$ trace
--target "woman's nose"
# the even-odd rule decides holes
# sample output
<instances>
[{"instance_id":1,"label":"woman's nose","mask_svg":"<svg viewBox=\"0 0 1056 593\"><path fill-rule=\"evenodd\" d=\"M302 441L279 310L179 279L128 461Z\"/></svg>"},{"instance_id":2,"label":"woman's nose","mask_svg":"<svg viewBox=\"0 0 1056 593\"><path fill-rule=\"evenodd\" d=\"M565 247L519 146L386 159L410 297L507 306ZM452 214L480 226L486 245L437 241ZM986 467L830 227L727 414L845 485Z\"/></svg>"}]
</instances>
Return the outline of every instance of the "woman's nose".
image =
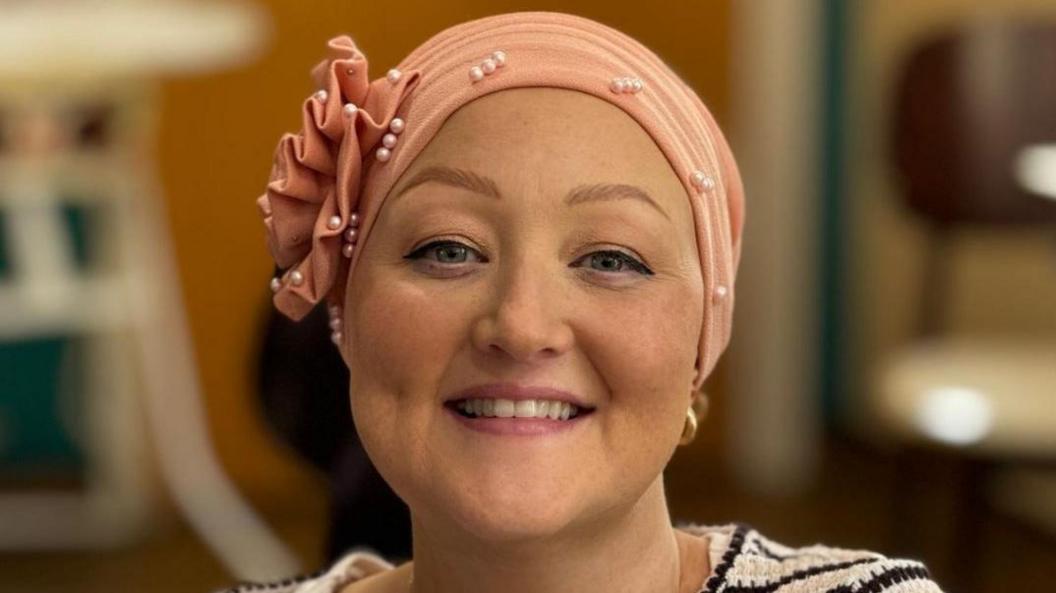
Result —
<instances>
[{"instance_id":1,"label":"woman's nose","mask_svg":"<svg viewBox=\"0 0 1056 593\"><path fill-rule=\"evenodd\" d=\"M566 312L568 307L561 281L554 272L538 265L534 266L520 265L497 273L488 296L483 300L484 308L474 325L472 334L475 346L481 351L493 355L502 353L517 361L531 363L559 356L570 349L573 341L573 333L568 323Z\"/></svg>"}]
</instances>

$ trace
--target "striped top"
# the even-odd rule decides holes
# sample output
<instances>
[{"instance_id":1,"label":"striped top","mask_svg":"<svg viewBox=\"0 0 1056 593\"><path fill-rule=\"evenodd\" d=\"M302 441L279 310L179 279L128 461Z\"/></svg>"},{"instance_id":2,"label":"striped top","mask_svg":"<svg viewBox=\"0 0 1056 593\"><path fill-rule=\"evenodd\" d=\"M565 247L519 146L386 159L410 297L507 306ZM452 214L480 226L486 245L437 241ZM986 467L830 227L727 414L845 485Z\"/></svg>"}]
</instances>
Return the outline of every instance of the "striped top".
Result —
<instances>
[{"instance_id":1,"label":"striped top","mask_svg":"<svg viewBox=\"0 0 1056 593\"><path fill-rule=\"evenodd\" d=\"M676 526L682 531L707 538L712 570L698 593L942 593L940 587L931 579L925 566L919 561L890 558L876 552L830 547L817 544L803 547L789 547L773 541L743 522L710 526L689 523ZM360 548L350 552L328 569L315 574L274 583L244 583L228 590L224 593L242 593L264 590L275 593L336 593L349 583L395 567L391 563L367 549Z\"/></svg>"}]
</instances>

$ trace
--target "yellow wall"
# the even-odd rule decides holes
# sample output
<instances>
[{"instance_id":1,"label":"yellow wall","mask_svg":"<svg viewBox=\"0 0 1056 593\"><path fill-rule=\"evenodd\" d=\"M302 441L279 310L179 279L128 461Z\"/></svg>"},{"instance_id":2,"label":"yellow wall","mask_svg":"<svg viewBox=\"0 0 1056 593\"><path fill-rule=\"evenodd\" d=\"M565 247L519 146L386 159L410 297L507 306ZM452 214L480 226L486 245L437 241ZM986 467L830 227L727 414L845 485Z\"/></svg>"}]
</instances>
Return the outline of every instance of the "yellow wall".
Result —
<instances>
[{"instance_id":1,"label":"yellow wall","mask_svg":"<svg viewBox=\"0 0 1056 593\"><path fill-rule=\"evenodd\" d=\"M848 234L854 242L854 253L861 255L848 268L855 307L850 313L859 337L857 366L865 371L910 337L914 321L916 292L923 259L925 234L922 225L906 216L899 202L899 186L891 167L886 144L891 106L890 101L898 64L913 43L932 32L959 22L1019 15L1056 20L1056 4L1049 0L931 0L924 2L905 0L873 0L856 4L850 47L849 86L852 113L850 166L854 216ZM1056 337L1056 317L1051 310L1056 298L1056 247L1050 233L967 233L957 241L952 260L955 298L948 312L952 331L959 333L994 333Z\"/></svg>"},{"instance_id":2,"label":"yellow wall","mask_svg":"<svg viewBox=\"0 0 1056 593\"><path fill-rule=\"evenodd\" d=\"M411 1L397 8L392 3L306 0L297 2L270 0L262 3L274 14L273 44L258 63L238 71L168 82L163 89L164 106L159 157L181 277L213 436L225 467L257 504L279 504L310 492L318 497L319 486L292 456L267 436L250 387L256 336L269 293L271 265L254 199L263 189L270 169L272 152L281 133L298 129L300 101L314 90L307 72L324 55L325 41L338 33L349 33L368 57L372 79L381 76L417 45L442 28L471 18L517 10L556 10L589 16L631 34L653 49L695 88L723 124L727 114L728 0L671 2L659 10L643 10L639 3L588 2L457 2Z\"/></svg>"}]
</instances>

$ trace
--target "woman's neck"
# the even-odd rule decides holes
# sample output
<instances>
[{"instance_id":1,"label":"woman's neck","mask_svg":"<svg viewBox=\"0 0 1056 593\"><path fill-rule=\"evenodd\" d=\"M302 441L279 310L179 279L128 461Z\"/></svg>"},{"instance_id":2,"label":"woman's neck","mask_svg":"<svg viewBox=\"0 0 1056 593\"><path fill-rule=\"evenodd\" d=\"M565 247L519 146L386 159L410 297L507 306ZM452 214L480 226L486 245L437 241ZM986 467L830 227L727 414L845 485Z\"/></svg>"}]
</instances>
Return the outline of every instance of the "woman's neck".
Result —
<instances>
[{"instance_id":1,"label":"woman's neck","mask_svg":"<svg viewBox=\"0 0 1056 593\"><path fill-rule=\"evenodd\" d=\"M677 593L680 580L680 548L669 515L661 475L628 514L622 515L620 519L600 522L588 530L558 539L506 547L487 542L470 541L452 534L430 532L413 519L413 541L413 579L410 589L413 593L460 593L470 591L484 593L566 593L601 590L611 593L636 593L640 592Z\"/></svg>"}]
</instances>

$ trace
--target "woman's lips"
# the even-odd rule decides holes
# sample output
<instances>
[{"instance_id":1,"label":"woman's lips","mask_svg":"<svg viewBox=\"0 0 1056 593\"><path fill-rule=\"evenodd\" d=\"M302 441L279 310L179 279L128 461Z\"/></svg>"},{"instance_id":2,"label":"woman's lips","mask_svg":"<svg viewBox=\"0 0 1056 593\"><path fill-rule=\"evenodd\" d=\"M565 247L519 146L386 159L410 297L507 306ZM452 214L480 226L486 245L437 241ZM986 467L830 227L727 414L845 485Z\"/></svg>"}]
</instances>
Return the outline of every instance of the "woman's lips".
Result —
<instances>
[{"instance_id":1,"label":"woman's lips","mask_svg":"<svg viewBox=\"0 0 1056 593\"><path fill-rule=\"evenodd\" d=\"M519 436L539 436L562 433L572 429L581 424L592 416L593 410L582 412L575 417L564 420L555 420L548 418L503 417L466 417L453 407L444 405L444 409L466 428L479 432L496 435Z\"/></svg>"}]
</instances>

